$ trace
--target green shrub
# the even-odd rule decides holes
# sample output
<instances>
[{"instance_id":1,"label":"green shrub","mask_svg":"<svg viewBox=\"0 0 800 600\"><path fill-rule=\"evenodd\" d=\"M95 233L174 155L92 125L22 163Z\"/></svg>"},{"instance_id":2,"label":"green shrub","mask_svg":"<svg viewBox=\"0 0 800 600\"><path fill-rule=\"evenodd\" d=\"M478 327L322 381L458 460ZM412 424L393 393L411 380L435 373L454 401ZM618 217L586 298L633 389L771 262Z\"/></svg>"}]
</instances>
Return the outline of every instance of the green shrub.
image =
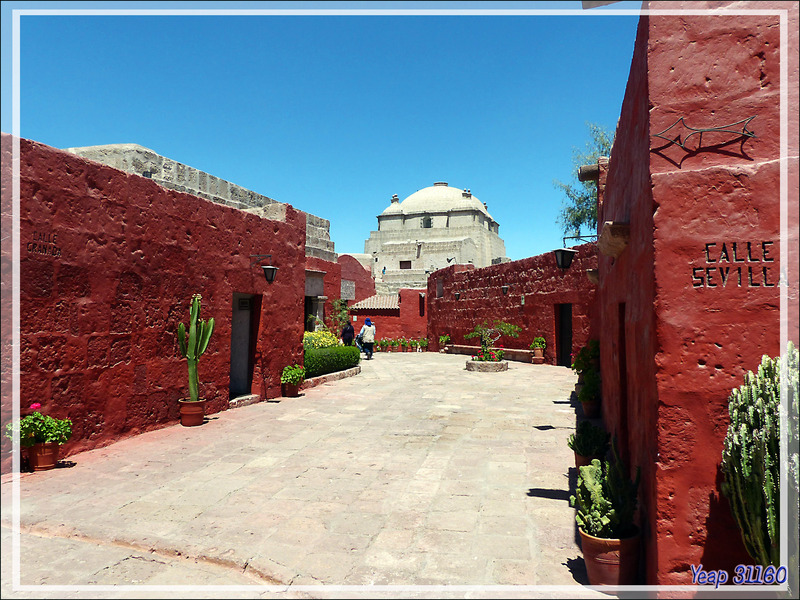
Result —
<instances>
[{"instance_id":1,"label":"green shrub","mask_svg":"<svg viewBox=\"0 0 800 600\"><path fill-rule=\"evenodd\" d=\"M780 376L782 367L780 357L772 358L764 355L756 375L748 371L744 376L744 384L731 392L729 399L730 422L722 454L722 469L724 476L721 488L728 499L732 512L741 532L746 549L757 564L779 566L780 515L779 511L780 493L779 461L780 429ZM787 354L788 407L795 403L798 391L798 350L790 343Z\"/></svg>"},{"instance_id":2,"label":"green shrub","mask_svg":"<svg viewBox=\"0 0 800 600\"><path fill-rule=\"evenodd\" d=\"M307 348L305 351L304 361L306 372L306 377L310 378L334 372L345 370L357 366L360 360L360 352L358 348L354 346L334 346L336 347L318 348Z\"/></svg>"},{"instance_id":3,"label":"green shrub","mask_svg":"<svg viewBox=\"0 0 800 600\"><path fill-rule=\"evenodd\" d=\"M597 456L604 457L609 449L610 441L610 434L603 428L595 425L589 421L581 421L578 425L575 433L571 435L568 441L568 445L576 454L586 457L593 457Z\"/></svg>"},{"instance_id":4,"label":"green shrub","mask_svg":"<svg viewBox=\"0 0 800 600\"><path fill-rule=\"evenodd\" d=\"M599 371L593 368L589 368L583 372L584 378L583 386L578 393L578 400L582 402L586 402L600 399L602 390L602 383Z\"/></svg>"},{"instance_id":5,"label":"green shrub","mask_svg":"<svg viewBox=\"0 0 800 600\"><path fill-rule=\"evenodd\" d=\"M305 332L303 338L303 345L304 349L314 348L315 349L337 346L339 345L339 339L334 334L327 330L321 330L313 332Z\"/></svg>"},{"instance_id":6,"label":"green shrub","mask_svg":"<svg viewBox=\"0 0 800 600\"><path fill-rule=\"evenodd\" d=\"M439 336L439 344L440 346L444 346L448 344L450 340L450 336L448 334L444 334Z\"/></svg>"},{"instance_id":7,"label":"green shrub","mask_svg":"<svg viewBox=\"0 0 800 600\"><path fill-rule=\"evenodd\" d=\"M544 337L538 336L533 339L533 340L530 346L530 349L539 348L545 349L546 347L546 341Z\"/></svg>"},{"instance_id":8,"label":"green shrub","mask_svg":"<svg viewBox=\"0 0 800 600\"><path fill-rule=\"evenodd\" d=\"M6 424L6 434L11 440L15 431L19 431L20 446L25 447L30 447L38 443L56 443L60 445L69 440L72 434L72 423L69 418L59 419L46 415L36 411L21 418L19 422ZM40 403L33 403L30 408L35 410L41 407Z\"/></svg>"},{"instance_id":9,"label":"green shrub","mask_svg":"<svg viewBox=\"0 0 800 600\"><path fill-rule=\"evenodd\" d=\"M589 340L587 344L579 350L573 361L571 368L578 374L584 373L588 370L594 369L599 370L600 349L598 340Z\"/></svg>"}]
</instances>

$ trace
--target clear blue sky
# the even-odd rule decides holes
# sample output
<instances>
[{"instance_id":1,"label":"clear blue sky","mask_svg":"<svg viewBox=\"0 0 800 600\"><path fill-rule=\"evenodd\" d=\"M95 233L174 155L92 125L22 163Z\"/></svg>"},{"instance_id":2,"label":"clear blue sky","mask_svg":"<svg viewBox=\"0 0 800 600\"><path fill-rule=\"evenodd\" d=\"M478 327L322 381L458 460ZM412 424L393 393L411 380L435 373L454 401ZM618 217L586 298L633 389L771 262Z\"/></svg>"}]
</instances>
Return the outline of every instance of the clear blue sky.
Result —
<instances>
[{"instance_id":1,"label":"clear blue sky","mask_svg":"<svg viewBox=\"0 0 800 600\"><path fill-rule=\"evenodd\" d=\"M186 15L22 16L20 30L20 136L59 148L117 143L137 143L165 156L330 220L337 253L359 253L393 194L403 198L438 181L473 191L499 223L509 258L516 260L560 248L563 234L557 220L563 199L552 180L572 181L572 148L586 145L589 121L613 131L619 116L633 51L638 15L610 16L609 10L639 10L642 2L619 2L603 8L582 11L581 2L492 2L2 2L2 131L12 133L11 8L166 9L351 8L474 9L555 9L576 11L570 15L324 16L192 16Z\"/></svg>"}]
</instances>

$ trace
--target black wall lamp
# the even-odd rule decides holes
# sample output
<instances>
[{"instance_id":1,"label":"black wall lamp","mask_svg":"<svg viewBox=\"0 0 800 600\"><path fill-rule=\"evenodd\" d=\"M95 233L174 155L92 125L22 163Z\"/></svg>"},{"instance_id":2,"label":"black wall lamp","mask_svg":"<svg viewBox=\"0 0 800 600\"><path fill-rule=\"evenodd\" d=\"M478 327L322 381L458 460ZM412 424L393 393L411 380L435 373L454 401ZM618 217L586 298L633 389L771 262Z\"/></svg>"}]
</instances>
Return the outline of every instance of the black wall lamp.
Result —
<instances>
[{"instance_id":1,"label":"black wall lamp","mask_svg":"<svg viewBox=\"0 0 800 600\"><path fill-rule=\"evenodd\" d=\"M501 288L503 295L507 295L509 288L509 286L507 285L503 285Z\"/></svg>"},{"instance_id":2,"label":"black wall lamp","mask_svg":"<svg viewBox=\"0 0 800 600\"><path fill-rule=\"evenodd\" d=\"M574 256L578 252L572 249L566 248L561 248L553 251L556 259L557 266L562 269L568 269L570 266Z\"/></svg>"},{"instance_id":3,"label":"black wall lamp","mask_svg":"<svg viewBox=\"0 0 800 600\"><path fill-rule=\"evenodd\" d=\"M271 262L272 254L267 254L265 255L251 255L250 257L257 260L251 263L251 266L260 266L263 270L266 282L270 284L274 281L278 267L272 266ZM269 264L261 264L265 259L269 259Z\"/></svg>"},{"instance_id":4,"label":"black wall lamp","mask_svg":"<svg viewBox=\"0 0 800 600\"><path fill-rule=\"evenodd\" d=\"M459 300L460 296L460 292L455 292L454 295L455 299L458 300Z\"/></svg>"}]
</instances>

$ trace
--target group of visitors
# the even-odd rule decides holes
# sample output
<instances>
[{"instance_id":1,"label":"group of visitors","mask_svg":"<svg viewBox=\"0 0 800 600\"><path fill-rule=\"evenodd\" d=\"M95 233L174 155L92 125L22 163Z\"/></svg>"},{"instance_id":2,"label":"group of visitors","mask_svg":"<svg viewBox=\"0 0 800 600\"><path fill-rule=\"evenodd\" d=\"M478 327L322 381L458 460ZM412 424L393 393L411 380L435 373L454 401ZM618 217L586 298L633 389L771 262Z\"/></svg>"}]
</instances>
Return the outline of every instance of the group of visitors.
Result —
<instances>
[{"instance_id":1,"label":"group of visitors","mask_svg":"<svg viewBox=\"0 0 800 600\"><path fill-rule=\"evenodd\" d=\"M354 337L354 328L350 321L347 322L341 333L341 338L344 345L351 346L354 340L359 349L366 354L367 360L371 360L373 356L373 352L375 339L376 329L370 318L367 318L358 335Z\"/></svg>"}]
</instances>

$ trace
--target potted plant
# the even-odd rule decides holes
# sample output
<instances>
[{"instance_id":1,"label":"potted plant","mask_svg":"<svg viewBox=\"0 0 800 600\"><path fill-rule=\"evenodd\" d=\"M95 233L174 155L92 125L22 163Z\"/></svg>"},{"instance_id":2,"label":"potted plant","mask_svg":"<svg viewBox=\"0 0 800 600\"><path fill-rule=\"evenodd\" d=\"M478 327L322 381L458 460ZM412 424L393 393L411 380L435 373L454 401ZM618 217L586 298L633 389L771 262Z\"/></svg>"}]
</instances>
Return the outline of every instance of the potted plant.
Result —
<instances>
[{"instance_id":1,"label":"potted plant","mask_svg":"<svg viewBox=\"0 0 800 600\"><path fill-rule=\"evenodd\" d=\"M583 373L584 381L579 390L578 395L578 399L581 403L584 414L587 418L595 418L600 415L602 386L600 372L594 368L588 368Z\"/></svg>"},{"instance_id":2,"label":"potted plant","mask_svg":"<svg viewBox=\"0 0 800 600\"><path fill-rule=\"evenodd\" d=\"M577 509L576 519L578 526L582 550L590 585L630 585L635 583L638 569L639 543L640 534L635 519L640 471L638 467L635 481L629 478L625 464L619 459L615 442L612 447L614 460L610 462L593 459L590 464L579 468L576 494L570 497L570 505Z\"/></svg>"},{"instance_id":3,"label":"potted plant","mask_svg":"<svg viewBox=\"0 0 800 600\"><path fill-rule=\"evenodd\" d=\"M570 449L574 451L576 468L590 464L592 459L604 459L609 449L610 443L610 434L604 429L588 421L581 421L576 428L576 432L570 435L567 443Z\"/></svg>"},{"instance_id":4,"label":"potted plant","mask_svg":"<svg viewBox=\"0 0 800 600\"><path fill-rule=\"evenodd\" d=\"M429 342L427 338L421 338L419 341L419 346L420 344L421 351L427 351L428 346Z\"/></svg>"},{"instance_id":5,"label":"potted plant","mask_svg":"<svg viewBox=\"0 0 800 600\"><path fill-rule=\"evenodd\" d=\"M214 327L214 318L210 318L206 321L200 319L201 299L200 294L194 294L191 301L188 334L183 323L178 325L178 339L180 352L187 360L189 398L179 399L182 426L197 426L203 424L205 409L205 399L199 398L198 360L207 349Z\"/></svg>"},{"instance_id":6,"label":"potted plant","mask_svg":"<svg viewBox=\"0 0 800 600\"><path fill-rule=\"evenodd\" d=\"M584 380L584 375L587 370L591 369L600 370L599 355L600 357L599 345L599 341L594 339L588 341L586 345L582 347L574 357L571 367L578 376L578 385L582 384Z\"/></svg>"},{"instance_id":7,"label":"potted plant","mask_svg":"<svg viewBox=\"0 0 800 600\"><path fill-rule=\"evenodd\" d=\"M286 397L295 397L299 396L299 389L305 377L305 368L297 364L284 367L281 377L282 391L282 395Z\"/></svg>"},{"instance_id":8,"label":"potted plant","mask_svg":"<svg viewBox=\"0 0 800 600\"><path fill-rule=\"evenodd\" d=\"M401 337L399 341L400 351L403 352L407 351L409 347L409 342L405 337Z\"/></svg>"},{"instance_id":9,"label":"potted plant","mask_svg":"<svg viewBox=\"0 0 800 600\"><path fill-rule=\"evenodd\" d=\"M390 347L392 352L397 352L399 348L400 343L398 339L391 339L390 342Z\"/></svg>"},{"instance_id":10,"label":"potted plant","mask_svg":"<svg viewBox=\"0 0 800 600\"><path fill-rule=\"evenodd\" d=\"M53 469L58 462L59 446L69 440L72 434L72 424L70 418L60 419L41 414L37 409L41 408L41 403L32 403L28 409L35 411L22 417L19 422L6 424L6 436L13 440L14 433L18 432L21 447L27 448L30 467L35 471Z\"/></svg>"},{"instance_id":11,"label":"potted plant","mask_svg":"<svg viewBox=\"0 0 800 600\"><path fill-rule=\"evenodd\" d=\"M444 334L439 336L439 344L440 352L444 352L446 353L448 349L447 347L449 342L451 338L448 334Z\"/></svg>"},{"instance_id":12,"label":"potted plant","mask_svg":"<svg viewBox=\"0 0 800 600\"><path fill-rule=\"evenodd\" d=\"M538 358L543 358L544 354L544 350L546 347L546 341L544 337L538 336L533 338L530 348L533 352L533 357Z\"/></svg>"},{"instance_id":13,"label":"potted plant","mask_svg":"<svg viewBox=\"0 0 800 600\"><path fill-rule=\"evenodd\" d=\"M521 327L496 319L493 324L489 326L486 322L476 325L473 331L463 336L466 338L479 337L480 343L480 351L472 357L471 361L467 361L467 370L474 371L488 372L505 371L508 367L508 363L503 360L504 351L500 349L495 349L491 346L503 335L518 338ZM495 365L484 363L498 363Z\"/></svg>"}]
</instances>

